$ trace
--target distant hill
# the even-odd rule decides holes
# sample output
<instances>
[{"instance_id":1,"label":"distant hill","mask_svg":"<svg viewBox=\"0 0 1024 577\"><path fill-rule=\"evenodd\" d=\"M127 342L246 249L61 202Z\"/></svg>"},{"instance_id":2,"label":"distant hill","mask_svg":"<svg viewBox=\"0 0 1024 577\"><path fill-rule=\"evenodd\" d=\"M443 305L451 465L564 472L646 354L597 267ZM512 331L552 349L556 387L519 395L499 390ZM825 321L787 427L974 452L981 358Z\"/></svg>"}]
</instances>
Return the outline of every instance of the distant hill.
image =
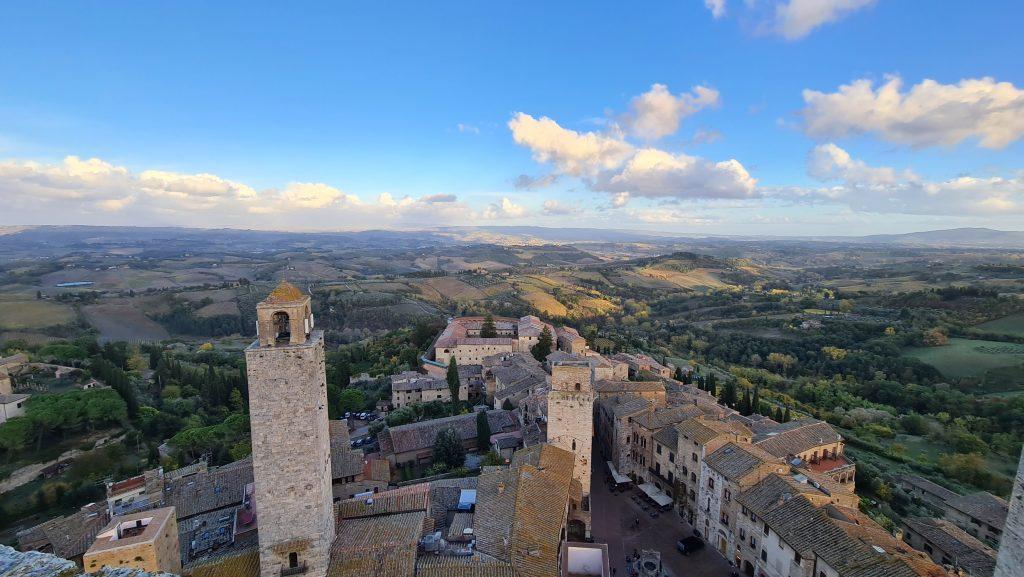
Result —
<instances>
[{"instance_id":1,"label":"distant hill","mask_svg":"<svg viewBox=\"0 0 1024 577\"><path fill-rule=\"evenodd\" d=\"M851 239L866 243L889 244L936 247L1012 248L1024 248L1024 231L1003 231L985 228L957 228L951 229L919 232L900 234L872 235Z\"/></svg>"}]
</instances>

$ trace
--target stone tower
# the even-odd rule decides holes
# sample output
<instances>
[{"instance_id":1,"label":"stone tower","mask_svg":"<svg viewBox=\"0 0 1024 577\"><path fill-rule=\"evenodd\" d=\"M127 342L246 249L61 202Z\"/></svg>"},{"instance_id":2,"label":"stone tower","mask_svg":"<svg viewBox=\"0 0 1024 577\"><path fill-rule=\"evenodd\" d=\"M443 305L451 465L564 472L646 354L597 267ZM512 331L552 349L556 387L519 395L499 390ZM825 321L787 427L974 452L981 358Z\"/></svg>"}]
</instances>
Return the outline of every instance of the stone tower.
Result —
<instances>
[{"instance_id":1,"label":"stone tower","mask_svg":"<svg viewBox=\"0 0 1024 577\"><path fill-rule=\"evenodd\" d=\"M323 577L326 573L335 532L331 479L331 469L323 331L315 331L309 296L287 282L282 282L257 308L257 340L246 350L255 492L258 513L260 566L261 577L278 577L295 574Z\"/></svg>"},{"instance_id":2,"label":"stone tower","mask_svg":"<svg viewBox=\"0 0 1024 577\"><path fill-rule=\"evenodd\" d=\"M568 360L556 362L551 368L551 388L548 395L547 443L575 453L573 479L580 483L581 495L580 502L571 504L570 519L570 529L574 524L583 524L575 530L582 531L584 537L590 537L590 488L593 427L593 409L595 398L593 370L589 362Z\"/></svg>"},{"instance_id":3,"label":"stone tower","mask_svg":"<svg viewBox=\"0 0 1024 577\"><path fill-rule=\"evenodd\" d=\"M1010 500L1010 505L999 547L997 565L993 577L1011 577L1024 575L1024 451L1021 458Z\"/></svg>"}]
</instances>

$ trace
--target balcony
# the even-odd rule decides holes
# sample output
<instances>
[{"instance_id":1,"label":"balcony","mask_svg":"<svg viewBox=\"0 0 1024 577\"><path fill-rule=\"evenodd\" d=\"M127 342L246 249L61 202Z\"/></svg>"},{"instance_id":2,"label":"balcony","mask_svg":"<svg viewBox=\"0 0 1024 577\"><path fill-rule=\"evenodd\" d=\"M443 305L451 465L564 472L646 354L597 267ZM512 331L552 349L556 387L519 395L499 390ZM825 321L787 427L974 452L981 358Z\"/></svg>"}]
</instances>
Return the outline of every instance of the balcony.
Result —
<instances>
[{"instance_id":1,"label":"balcony","mask_svg":"<svg viewBox=\"0 0 1024 577\"><path fill-rule=\"evenodd\" d=\"M305 561L300 564L294 567L281 568L281 577L286 577L303 574L307 572L308 566Z\"/></svg>"}]
</instances>

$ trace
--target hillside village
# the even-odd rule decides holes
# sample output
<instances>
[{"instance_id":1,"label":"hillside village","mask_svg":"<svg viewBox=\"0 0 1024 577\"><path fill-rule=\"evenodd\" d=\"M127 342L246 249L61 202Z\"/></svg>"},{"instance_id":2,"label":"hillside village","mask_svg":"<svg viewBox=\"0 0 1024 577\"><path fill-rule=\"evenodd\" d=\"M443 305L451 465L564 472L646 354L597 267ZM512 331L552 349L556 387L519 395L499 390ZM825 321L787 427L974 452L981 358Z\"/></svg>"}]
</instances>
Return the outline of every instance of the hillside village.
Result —
<instances>
[{"instance_id":1,"label":"hillside village","mask_svg":"<svg viewBox=\"0 0 1024 577\"><path fill-rule=\"evenodd\" d=\"M701 575L868 577L993 576L1001 541L1021 538L1021 507L984 492L961 495L919 477L905 476L901 481L934 515L904 519L895 536L864 512L865 501L856 493L857 463L846 455L844 437L829 423L801 414L745 414L720 402L713 374L690 364L676 365L640 352L600 354L574 329L550 324L535 317L455 316L422 352L422 369L390 376L391 401L379 407L384 414L431 403L471 405L469 411L392 426L379 421L364 451L353 438L355 418L328 419L323 340L306 294L284 281L258 307L258 340L246 349L252 455L219 466L200 459L174 470L153 469L135 477L107 482L105 499L17 533L18 549L48 553L90 573L104 567L200 577L358 576L456 576ZM41 559L3 550L0 562L28 567Z\"/></svg>"}]
</instances>

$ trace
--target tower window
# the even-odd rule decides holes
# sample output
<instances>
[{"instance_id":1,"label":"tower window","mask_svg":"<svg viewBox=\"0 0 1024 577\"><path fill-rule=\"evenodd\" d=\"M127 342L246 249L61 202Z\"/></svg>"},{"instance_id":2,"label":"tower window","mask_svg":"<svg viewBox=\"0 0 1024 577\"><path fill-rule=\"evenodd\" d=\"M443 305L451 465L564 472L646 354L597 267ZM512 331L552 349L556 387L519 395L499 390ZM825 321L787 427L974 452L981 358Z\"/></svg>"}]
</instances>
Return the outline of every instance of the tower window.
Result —
<instances>
[{"instance_id":1,"label":"tower window","mask_svg":"<svg viewBox=\"0 0 1024 577\"><path fill-rule=\"evenodd\" d=\"M291 552L288 556L288 560L289 568L298 568L298 557L296 552Z\"/></svg>"},{"instance_id":2,"label":"tower window","mask_svg":"<svg viewBox=\"0 0 1024 577\"><path fill-rule=\"evenodd\" d=\"M577 392L581 390L581 385L580 383L576 383L575 385L575 389Z\"/></svg>"},{"instance_id":3,"label":"tower window","mask_svg":"<svg viewBox=\"0 0 1024 577\"><path fill-rule=\"evenodd\" d=\"M572 442L572 450L575 451L576 451L576 442L575 438Z\"/></svg>"},{"instance_id":4,"label":"tower window","mask_svg":"<svg viewBox=\"0 0 1024 577\"><path fill-rule=\"evenodd\" d=\"M290 340L290 322L289 315L282 311L280 311L273 314L272 319L272 324L273 332L277 341L285 341Z\"/></svg>"}]
</instances>

